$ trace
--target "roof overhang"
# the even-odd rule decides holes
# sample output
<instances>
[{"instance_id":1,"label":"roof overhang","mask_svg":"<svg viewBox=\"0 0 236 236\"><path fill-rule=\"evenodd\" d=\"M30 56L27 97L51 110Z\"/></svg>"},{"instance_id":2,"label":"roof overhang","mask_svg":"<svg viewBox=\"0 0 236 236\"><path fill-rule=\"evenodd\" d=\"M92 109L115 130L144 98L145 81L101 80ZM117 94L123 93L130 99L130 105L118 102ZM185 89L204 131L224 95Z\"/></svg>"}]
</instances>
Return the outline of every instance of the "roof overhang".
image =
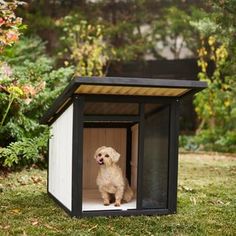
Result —
<instances>
[{"instance_id":1,"label":"roof overhang","mask_svg":"<svg viewBox=\"0 0 236 236\"><path fill-rule=\"evenodd\" d=\"M206 82L197 81L181 80L155 79L142 78L108 77L78 77L73 79L70 83L65 89L63 93L57 98L50 109L46 112L41 121L43 123L48 123L52 120L54 116L61 112L66 105L70 102L74 94L83 95L100 95L129 96L161 97L177 98L181 98L191 93L195 93L207 87Z\"/></svg>"}]
</instances>

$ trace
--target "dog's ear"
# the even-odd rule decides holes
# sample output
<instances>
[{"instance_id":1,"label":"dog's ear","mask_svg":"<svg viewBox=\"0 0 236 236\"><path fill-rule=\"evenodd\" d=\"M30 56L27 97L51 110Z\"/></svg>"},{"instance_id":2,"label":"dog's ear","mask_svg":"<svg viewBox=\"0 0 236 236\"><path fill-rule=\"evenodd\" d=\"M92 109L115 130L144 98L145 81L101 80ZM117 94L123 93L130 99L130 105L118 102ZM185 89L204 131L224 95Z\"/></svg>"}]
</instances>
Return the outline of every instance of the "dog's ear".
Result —
<instances>
[{"instance_id":1,"label":"dog's ear","mask_svg":"<svg viewBox=\"0 0 236 236\"><path fill-rule=\"evenodd\" d=\"M111 148L111 155L112 153L111 157L113 162L118 162L118 161L120 157L120 155L115 149Z\"/></svg>"},{"instance_id":2,"label":"dog's ear","mask_svg":"<svg viewBox=\"0 0 236 236\"><path fill-rule=\"evenodd\" d=\"M103 149L107 147L105 146L101 146L103 147L100 147L96 150L94 154L94 158L96 159L97 154Z\"/></svg>"}]
</instances>

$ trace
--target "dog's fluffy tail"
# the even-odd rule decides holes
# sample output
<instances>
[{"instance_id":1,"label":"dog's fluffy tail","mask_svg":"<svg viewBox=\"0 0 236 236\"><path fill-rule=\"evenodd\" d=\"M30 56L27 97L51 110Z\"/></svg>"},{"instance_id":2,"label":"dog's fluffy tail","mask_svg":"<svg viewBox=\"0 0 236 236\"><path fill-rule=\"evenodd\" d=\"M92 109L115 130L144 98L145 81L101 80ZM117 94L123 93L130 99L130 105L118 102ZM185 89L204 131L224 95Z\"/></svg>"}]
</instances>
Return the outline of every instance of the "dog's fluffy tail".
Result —
<instances>
[{"instance_id":1,"label":"dog's fluffy tail","mask_svg":"<svg viewBox=\"0 0 236 236\"><path fill-rule=\"evenodd\" d=\"M123 198L124 201L126 202L130 202L132 199L134 195L133 191L129 185L127 178L126 180L126 184L124 193Z\"/></svg>"}]
</instances>

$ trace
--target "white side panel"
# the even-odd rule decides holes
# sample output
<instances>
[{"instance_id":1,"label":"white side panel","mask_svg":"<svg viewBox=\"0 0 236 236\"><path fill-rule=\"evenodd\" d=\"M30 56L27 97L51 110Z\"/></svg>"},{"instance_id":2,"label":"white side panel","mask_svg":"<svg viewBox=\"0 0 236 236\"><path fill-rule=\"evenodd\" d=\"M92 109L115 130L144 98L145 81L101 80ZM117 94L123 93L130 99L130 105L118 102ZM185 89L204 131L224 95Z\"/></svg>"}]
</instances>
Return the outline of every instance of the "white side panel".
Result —
<instances>
[{"instance_id":1,"label":"white side panel","mask_svg":"<svg viewBox=\"0 0 236 236\"><path fill-rule=\"evenodd\" d=\"M73 105L71 105L52 125L51 129L51 133L52 137L49 142L49 181L48 185L50 193L71 211L72 183L72 146L73 124Z\"/></svg>"}]
</instances>

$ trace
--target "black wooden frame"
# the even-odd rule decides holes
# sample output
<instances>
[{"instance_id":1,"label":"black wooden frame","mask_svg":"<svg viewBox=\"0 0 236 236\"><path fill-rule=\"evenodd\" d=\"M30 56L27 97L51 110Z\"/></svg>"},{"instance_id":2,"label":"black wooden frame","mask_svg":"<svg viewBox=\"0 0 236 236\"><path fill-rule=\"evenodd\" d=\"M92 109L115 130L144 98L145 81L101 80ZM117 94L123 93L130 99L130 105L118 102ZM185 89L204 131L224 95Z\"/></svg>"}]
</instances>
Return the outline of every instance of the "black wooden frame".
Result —
<instances>
[{"instance_id":1,"label":"black wooden frame","mask_svg":"<svg viewBox=\"0 0 236 236\"><path fill-rule=\"evenodd\" d=\"M157 98L133 99L126 98L126 103L134 102L139 104L139 116L129 117L129 123L119 122L123 120L121 115L115 116L93 116L93 119L88 119L88 116L84 116L83 112L83 108L86 101L98 101L96 96L81 96L76 95L73 99L74 112L73 117L73 144L72 151L73 149L72 164L72 211L70 211L61 203L50 194L49 195L68 213L72 216L78 217L89 216L115 216L121 215L125 216L130 215L152 215L156 214L159 215L176 213L177 191L177 179L178 157L178 100L174 99L161 99ZM130 147L130 133L131 126L137 123L139 124L138 166L137 175L137 208L124 211L122 210L82 211L82 199L83 155L83 127L98 127L100 128L107 127L127 128L127 141L129 143L127 147ZM170 106L170 112L169 123L170 127L169 142L168 187L168 207L165 209L146 209L142 208L142 174L143 150L144 138L143 133L145 128L144 125L144 105L147 103L153 103L164 104ZM100 102L117 102L117 96L104 96L99 99ZM117 123L106 123L109 119L113 121L117 121ZM96 123L96 121L102 121L106 121L103 123ZM128 148L127 153L132 151Z\"/></svg>"}]
</instances>

